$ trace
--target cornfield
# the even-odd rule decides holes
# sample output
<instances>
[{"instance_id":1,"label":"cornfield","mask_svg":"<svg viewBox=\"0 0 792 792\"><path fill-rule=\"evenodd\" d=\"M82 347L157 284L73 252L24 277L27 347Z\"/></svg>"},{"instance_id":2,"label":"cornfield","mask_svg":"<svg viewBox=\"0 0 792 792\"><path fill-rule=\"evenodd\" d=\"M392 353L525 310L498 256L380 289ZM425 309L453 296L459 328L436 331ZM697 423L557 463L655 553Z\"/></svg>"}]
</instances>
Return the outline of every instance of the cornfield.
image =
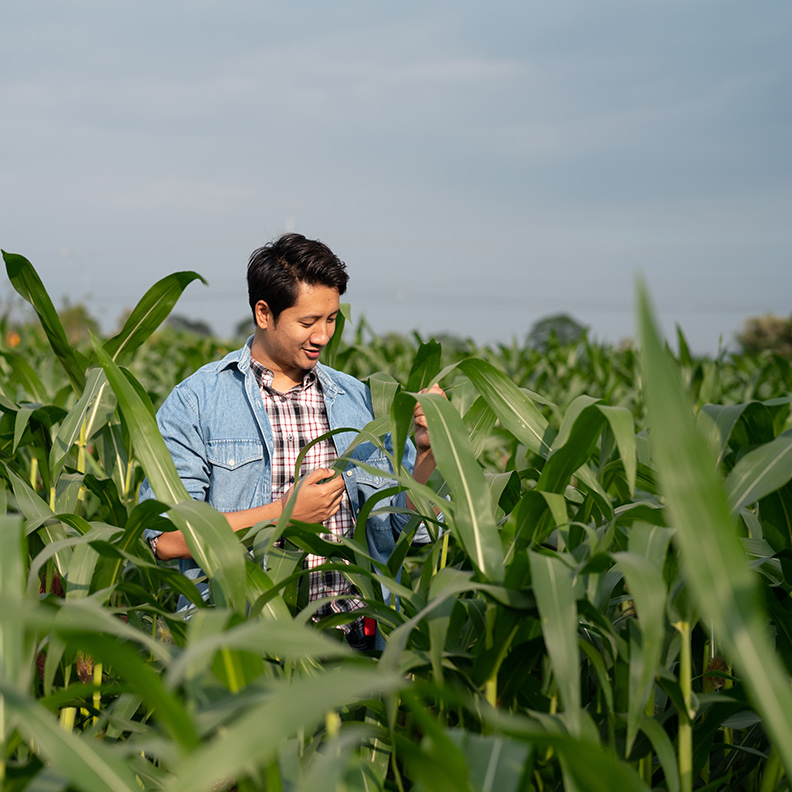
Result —
<instances>
[{"instance_id":1,"label":"cornfield","mask_svg":"<svg viewBox=\"0 0 792 792\"><path fill-rule=\"evenodd\" d=\"M659 336L648 296L638 287L639 349L606 347L588 339L539 351L517 344L478 348L469 342L440 343L415 336L368 337L365 324L337 332L323 360L370 383L377 418L360 435L379 444L388 432L402 448L418 399L429 422L438 469L425 487L417 485L394 457L395 477L417 508L388 565L376 564L367 553L362 512L354 540L324 543L318 526L280 520L235 536L217 511L188 499L154 423L155 410L179 379L233 347L168 329L163 324L195 273L174 273L150 287L116 336L71 347L43 283L25 257L3 253L10 285L34 308L40 326L15 331L4 319L0 328L0 777L5 790L267 790L396 790L400 792L718 790L787 790L792 778L792 370L780 356L721 355L717 360L692 356L680 331L676 356ZM354 652L337 638L338 615L315 624L297 597L306 552L319 553L353 582L388 640L384 652ZM213 605L204 604L174 566L157 562L141 536L145 527L180 528L211 581ZM165 500L137 503L144 475ZM429 546L412 545L411 536L422 522L436 538ZM173 612L180 593L197 606L187 621ZM438 380L450 398L419 392ZM384 604L382 585L399 599L399 610Z\"/></svg>"}]
</instances>

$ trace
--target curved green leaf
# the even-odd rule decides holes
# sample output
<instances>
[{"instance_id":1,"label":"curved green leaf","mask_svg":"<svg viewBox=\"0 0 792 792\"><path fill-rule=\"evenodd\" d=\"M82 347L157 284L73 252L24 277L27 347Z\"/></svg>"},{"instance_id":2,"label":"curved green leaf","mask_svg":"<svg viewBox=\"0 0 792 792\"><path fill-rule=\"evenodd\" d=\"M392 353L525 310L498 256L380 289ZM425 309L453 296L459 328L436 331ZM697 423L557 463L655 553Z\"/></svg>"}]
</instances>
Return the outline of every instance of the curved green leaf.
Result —
<instances>
[{"instance_id":1,"label":"curved green leaf","mask_svg":"<svg viewBox=\"0 0 792 792\"><path fill-rule=\"evenodd\" d=\"M565 714L569 720L571 734L578 737L581 733L581 714L580 669L577 636L578 623L571 571L560 559L552 556L529 551L532 587L541 619L542 631Z\"/></svg>"},{"instance_id":2,"label":"curved green leaf","mask_svg":"<svg viewBox=\"0 0 792 792\"><path fill-rule=\"evenodd\" d=\"M442 346L433 339L421 344L414 357L406 387L406 391L417 392L430 386L433 377L439 372L441 366Z\"/></svg>"},{"instance_id":3,"label":"curved green leaf","mask_svg":"<svg viewBox=\"0 0 792 792\"><path fill-rule=\"evenodd\" d=\"M756 401L733 405L721 405L707 404L703 405L697 416L697 426L717 458L717 464L720 465L729 447L729 443L733 436L745 435L745 440L750 443L764 443L773 438L772 416L768 407ZM736 431L740 425L745 425L743 431Z\"/></svg>"},{"instance_id":4,"label":"curved green leaf","mask_svg":"<svg viewBox=\"0 0 792 792\"><path fill-rule=\"evenodd\" d=\"M678 762L674 748L668 735L659 722L653 718L644 715L640 723L640 728L648 737L663 769L668 792L679 792L680 787Z\"/></svg>"},{"instance_id":5,"label":"curved green leaf","mask_svg":"<svg viewBox=\"0 0 792 792\"><path fill-rule=\"evenodd\" d=\"M591 401L579 412L571 408L574 417L566 427L564 432L559 432L554 448L543 468L536 488L544 491L560 493L564 491L574 473L588 462L595 447L606 420L597 403Z\"/></svg>"},{"instance_id":6,"label":"curved green leaf","mask_svg":"<svg viewBox=\"0 0 792 792\"><path fill-rule=\"evenodd\" d=\"M41 280L30 262L23 256L2 251L9 280L16 291L28 302L32 305L38 316L48 340L58 360L63 367L75 391L81 394L85 384L85 373L88 363L86 358L69 344L64 329L52 302Z\"/></svg>"},{"instance_id":7,"label":"curved green leaf","mask_svg":"<svg viewBox=\"0 0 792 792\"><path fill-rule=\"evenodd\" d=\"M337 367L337 357L342 338L345 325L348 319L351 319L351 307L349 303L341 303L339 307L339 311L336 318L334 334L322 352L322 362L326 365L335 368Z\"/></svg>"},{"instance_id":8,"label":"curved green leaf","mask_svg":"<svg viewBox=\"0 0 792 792\"><path fill-rule=\"evenodd\" d=\"M784 486L792 477L792 430L773 440L747 453L737 462L727 478L725 485L727 496L733 512L737 512L744 506L750 505Z\"/></svg>"},{"instance_id":9,"label":"curved green leaf","mask_svg":"<svg viewBox=\"0 0 792 792\"><path fill-rule=\"evenodd\" d=\"M104 344L104 351L119 365L125 365L131 358L135 350L143 344L168 316L186 287L196 279L206 284L203 277L193 271L184 271L170 274L153 285L144 295L132 311L120 332Z\"/></svg>"},{"instance_id":10,"label":"curved green leaf","mask_svg":"<svg viewBox=\"0 0 792 792\"><path fill-rule=\"evenodd\" d=\"M516 385L510 378L490 364L480 359L469 358L458 362L455 366L466 374L481 395L488 403L504 427L533 452L544 458L549 456L556 433L525 392ZM441 376L446 374L454 365L442 371Z\"/></svg>"},{"instance_id":11,"label":"curved green leaf","mask_svg":"<svg viewBox=\"0 0 792 792\"><path fill-rule=\"evenodd\" d=\"M24 389L27 395L34 401L40 404L45 403L45 389L38 374L24 357L17 353L0 350L0 355L5 359L15 376L16 380Z\"/></svg>"},{"instance_id":12,"label":"curved green leaf","mask_svg":"<svg viewBox=\"0 0 792 792\"><path fill-rule=\"evenodd\" d=\"M96 418L103 410L106 414L114 410L114 402L103 394L107 389L107 380L103 370L99 367L90 371L83 394L64 420L61 425L51 448L49 464L52 477L56 479L65 461L66 457L79 436L83 425L86 425L85 440L89 440L94 431Z\"/></svg>"},{"instance_id":13,"label":"curved green leaf","mask_svg":"<svg viewBox=\"0 0 792 792\"><path fill-rule=\"evenodd\" d=\"M639 289L641 335L646 397L652 428L652 437L662 489L666 496L677 531L676 538L684 564L687 581L704 615L712 623L715 636L740 672L753 703L763 716L765 727L780 753L788 775L792 777L792 753L785 748L792 744L792 691L767 636L766 619L756 576L749 565L738 536L732 511L715 470L714 459L706 441L697 433L689 401L684 391L679 374L661 343L645 290Z\"/></svg>"},{"instance_id":14,"label":"curved green leaf","mask_svg":"<svg viewBox=\"0 0 792 792\"><path fill-rule=\"evenodd\" d=\"M136 455L140 462L158 499L172 505L169 516L184 535L192 556L210 578L215 578L220 585L220 591L225 592L236 609L244 608L245 594L244 555L242 546L230 529L226 520L207 504L193 501L182 483L151 411L136 387L130 382L131 374L126 375L110 358L105 350L94 341L96 355L118 400L118 405L127 425Z\"/></svg>"},{"instance_id":15,"label":"curved green leaf","mask_svg":"<svg viewBox=\"0 0 792 792\"><path fill-rule=\"evenodd\" d=\"M501 582L504 574L503 556L499 534L494 519L489 491L485 476L470 446L462 420L455 408L440 394L424 393L416 397L425 413L432 442L433 453L439 470L447 482L452 495L453 519L449 521L452 529L470 556L473 563L490 581Z\"/></svg>"},{"instance_id":16,"label":"curved green leaf","mask_svg":"<svg viewBox=\"0 0 792 792\"><path fill-rule=\"evenodd\" d=\"M17 516L1 516L0 521L0 594L6 602L17 602L25 596L26 554L22 519ZM6 622L5 618L0 626L0 667L4 676L22 689L28 684L31 675L30 660L27 649L30 642L25 640L25 628L23 624ZM5 733L4 716L2 712L2 701L0 697L0 732Z\"/></svg>"},{"instance_id":17,"label":"curved green leaf","mask_svg":"<svg viewBox=\"0 0 792 792\"><path fill-rule=\"evenodd\" d=\"M199 614L194 617L195 625L191 623L189 644L179 658L171 664L166 674L168 684L174 687L204 671L215 654L221 650L248 651L264 657L292 660L304 658L329 659L338 659L351 656L351 650L345 642L341 643L316 630L295 622L291 619L278 621L267 619L250 620L227 628L230 612L212 608L213 618L206 614Z\"/></svg>"},{"instance_id":18,"label":"curved green leaf","mask_svg":"<svg viewBox=\"0 0 792 792\"><path fill-rule=\"evenodd\" d=\"M530 745L523 742L494 735L480 735L457 728L445 730L446 735L458 749L465 762L471 789L482 792L519 792L524 789L525 779L529 777L532 766L533 752Z\"/></svg>"},{"instance_id":19,"label":"curved green leaf","mask_svg":"<svg viewBox=\"0 0 792 792\"><path fill-rule=\"evenodd\" d=\"M569 781L579 792L612 792L615 788L623 792L649 792L648 788L632 768L616 756L614 752L606 749L586 735L583 739L564 732L561 725L547 717L537 720L518 715L512 715L499 710L486 713L486 720L495 728L505 734L520 738L535 746L552 747L560 756Z\"/></svg>"},{"instance_id":20,"label":"curved green leaf","mask_svg":"<svg viewBox=\"0 0 792 792\"><path fill-rule=\"evenodd\" d=\"M649 698L659 666L665 633L665 615L666 589L662 572L662 562L659 566L633 552L623 552L613 555L624 576L635 603L639 629L633 629L630 638L630 664L628 725L626 753L630 752L644 714L644 709Z\"/></svg>"},{"instance_id":21,"label":"curved green leaf","mask_svg":"<svg viewBox=\"0 0 792 792\"><path fill-rule=\"evenodd\" d=\"M128 378L109 356L105 350L94 339L94 345L97 357L118 400L118 406L130 432L136 455L143 467L151 485L159 500L171 504L191 499L178 474L156 423L151 414L151 407L143 402L137 389L129 382Z\"/></svg>"},{"instance_id":22,"label":"curved green leaf","mask_svg":"<svg viewBox=\"0 0 792 792\"><path fill-rule=\"evenodd\" d=\"M599 404L598 409L605 417L613 434L625 471L626 478L630 494L634 496L637 472L637 458L636 441L633 418L629 410L623 407L619 407Z\"/></svg>"},{"instance_id":23,"label":"curved green leaf","mask_svg":"<svg viewBox=\"0 0 792 792\"><path fill-rule=\"evenodd\" d=\"M94 792L141 792L137 780L124 758L106 747L103 743L93 740L82 739L75 734L62 728L49 711L36 701L15 689L4 679L0 677L0 692L18 727L29 743L35 743L36 747L57 769L58 774L69 780L74 788Z\"/></svg>"},{"instance_id":24,"label":"curved green leaf","mask_svg":"<svg viewBox=\"0 0 792 792\"><path fill-rule=\"evenodd\" d=\"M284 740L303 733L309 734L325 717L328 711L399 689L405 683L399 675L374 668L356 667L351 665L287 684L273 685L259 701L243 697L236 702L241 711L240 716L211 739L204 743L201 750L186 757L172 768L174 779L168 787L171 792L204 792L217 782L266 765L277 753Z\"/></svg>"}]
</instances>

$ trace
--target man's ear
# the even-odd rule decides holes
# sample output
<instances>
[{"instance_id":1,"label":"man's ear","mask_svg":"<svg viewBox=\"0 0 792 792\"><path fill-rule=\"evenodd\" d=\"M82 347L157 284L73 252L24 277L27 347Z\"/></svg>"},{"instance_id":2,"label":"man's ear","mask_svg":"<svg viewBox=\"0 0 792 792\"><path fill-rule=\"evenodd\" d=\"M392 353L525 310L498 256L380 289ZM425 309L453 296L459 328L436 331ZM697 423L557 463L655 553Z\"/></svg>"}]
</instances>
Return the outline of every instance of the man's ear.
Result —
<instances>
[{"instance_id":1,"label":"man's ear","mask_svg":"<svg viewBox=\"0 0 792 792\"><path fill-rule=\"evenodd\" d=\"M268 305L265 301L261 300L256 303L254 311L255 322L258 328L265 330L271 325L274 320Z\"/></svg>"}]
</instances>

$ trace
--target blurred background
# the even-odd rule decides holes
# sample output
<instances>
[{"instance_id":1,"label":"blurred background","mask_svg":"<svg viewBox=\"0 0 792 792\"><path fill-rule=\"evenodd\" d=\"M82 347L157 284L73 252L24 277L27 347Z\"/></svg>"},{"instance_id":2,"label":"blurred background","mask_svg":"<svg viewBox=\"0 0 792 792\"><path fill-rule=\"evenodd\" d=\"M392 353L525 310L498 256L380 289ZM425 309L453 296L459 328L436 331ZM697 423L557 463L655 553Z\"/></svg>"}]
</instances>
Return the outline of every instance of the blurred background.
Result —
<instances>
[{"instance_id":1,"label":"blurred background","mask_svg":"<svg viewBox=\"0 0 792 792\"><path fill-rule=\"evenodd\" d=\"M731 345L748 317L792 314L792 5L781 2L581 0L545 3L522 0L378 3L187 0L125 2L44 0L4 7L0 72L2 187L0 194L0 248L29 257L59 308L82 308L108 334L151 284L174 270L196 270L209 284L192 283L174 311L184 321L228 337L248 318L244 271L250 251L285 231L295 230L325 242L348 264L353 321L364 317L372 330L458 335L482 343L522 339L545 318L564 314L599 340L616 343L633 337L635 278L644 278L670 341L678 323L694 351L709 355ZM4 278L0 309L21 310Z\"/></svg>"}]
</instances>

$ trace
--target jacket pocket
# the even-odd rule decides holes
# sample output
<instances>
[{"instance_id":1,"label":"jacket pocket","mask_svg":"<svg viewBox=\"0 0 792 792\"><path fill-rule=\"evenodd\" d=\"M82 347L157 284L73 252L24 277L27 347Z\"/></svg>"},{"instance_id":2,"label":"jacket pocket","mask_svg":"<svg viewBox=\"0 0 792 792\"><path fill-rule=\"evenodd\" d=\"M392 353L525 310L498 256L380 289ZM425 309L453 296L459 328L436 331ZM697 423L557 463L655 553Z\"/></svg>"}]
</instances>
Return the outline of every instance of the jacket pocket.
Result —
<instances>
[{"instance_id":1,"label":"jacket pocket","mask_svg":"<svg viewBox=\"0 0 792 792\"><path fill-rule=\"evenodd\" d=\"M393 477L391 470L390 463L386 456L379 454L364 459L356 460L370 467L377 469L377 472L368 470L355 465L354 470L355 479L359 485L363 485L378 489L388 486L395 486L397 482Z\"/></svg>"},{"instance_id":2,"label":"jacket pocket","mask_svg":"<svg viewBox=\"0 0 792 792\"><path fill-rule=\"evenodd\" d=\"M264 447L259 441L236 440L214 440L207 443L207 459L210 465L210 476L208 500L213 507L222 512L238 511L266 502L264 474Z\"/></svg>"},{"instance_id":3,"label":"jacket pocket","mask_svg":"<svg viewBox=\"0 0 792 792\"><path fill-rule=\"evenodd\" d=\"M207 459L212 466L222 468L226 470L233 471L247 464L263 459L263 448L260 442L256 441L234 440L212 440L207 443Z\"/></svg>"}]
</instances>

